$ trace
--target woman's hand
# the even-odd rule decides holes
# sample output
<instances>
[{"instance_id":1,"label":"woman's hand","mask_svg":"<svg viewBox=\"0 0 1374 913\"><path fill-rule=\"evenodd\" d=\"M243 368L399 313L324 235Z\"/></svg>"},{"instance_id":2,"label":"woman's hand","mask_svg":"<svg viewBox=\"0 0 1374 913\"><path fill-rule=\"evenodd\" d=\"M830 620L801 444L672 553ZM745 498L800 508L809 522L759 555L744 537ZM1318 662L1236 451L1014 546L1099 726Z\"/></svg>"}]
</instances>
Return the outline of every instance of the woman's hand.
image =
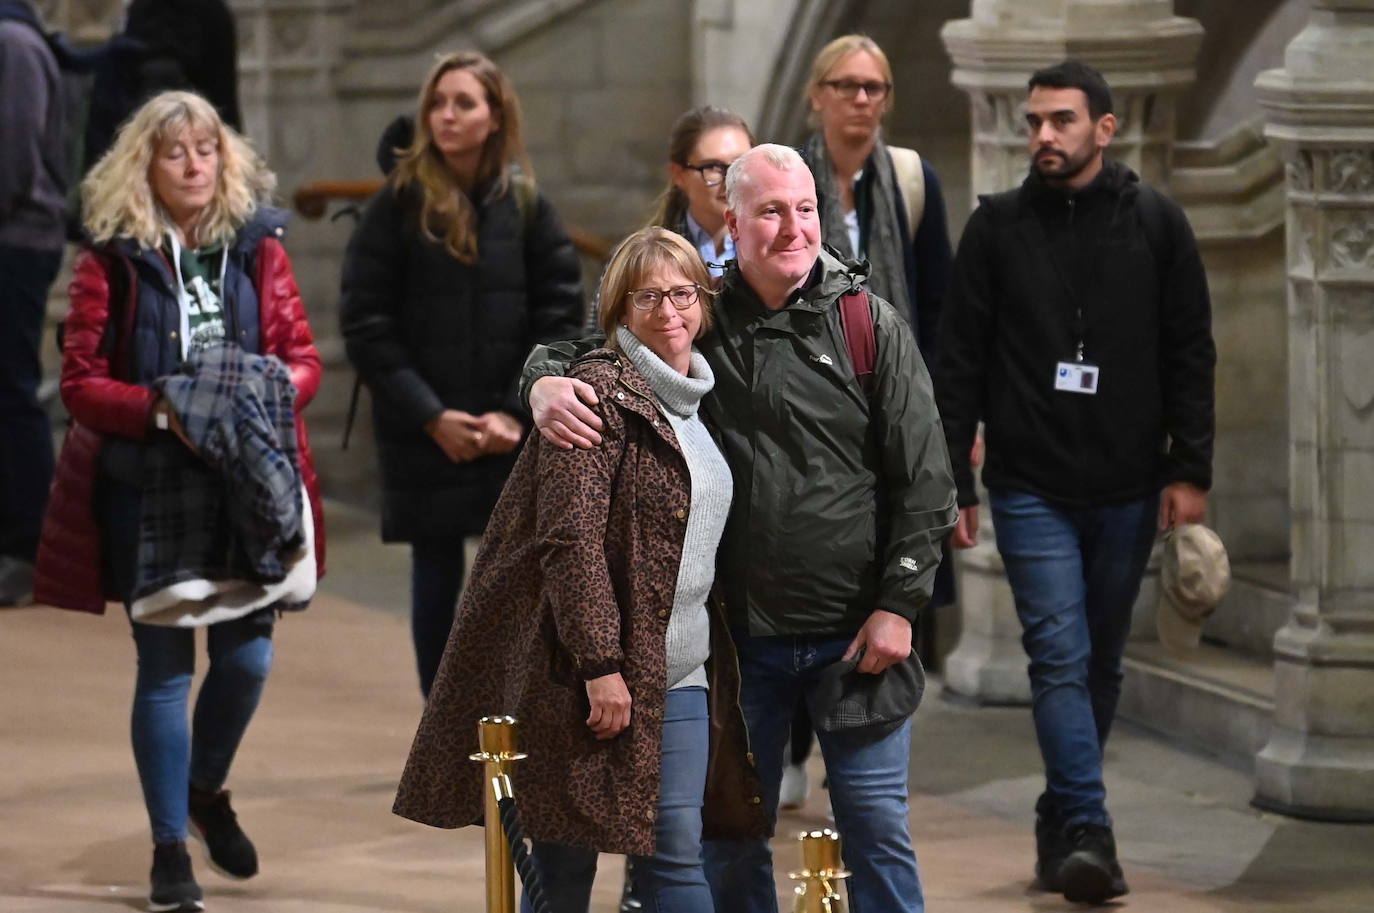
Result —
<instances>
[{"instance_id":1,"label":"woman's hand","mask_svg":"<svg viewBox=\"0 0 1374 913\"><path fill-rule=\"evenodd\" d=\"M492 455L496 455L509 453L518 446L523 436L523 426L517 419L505 412L489 412L477 417L478 421L482 423L482 453Z\"/></svg>"},{"instance_id":2,"label":"woman's hand","mask_svg":"<svg viewBox=\"0 0 1374 913\"><path fill-rule=\"evenodd\" d=\"M586 681L585 685L591 709L586 722L600 741L613 738L629 726L631 714L631 698L621 674L617 672Z\"/></svg>"},{"instance_id":3,"label":"woman's hand","mask_svg":"<svg viewBox=\"0 0 1374 913\"><path fill-rule=\"evenodd\" d=\"M446 409L423 427L450 460L456 463L468 462L482 455L485 444L486 431L484 419L459 410Z\"/></svg>"}]
</instances>

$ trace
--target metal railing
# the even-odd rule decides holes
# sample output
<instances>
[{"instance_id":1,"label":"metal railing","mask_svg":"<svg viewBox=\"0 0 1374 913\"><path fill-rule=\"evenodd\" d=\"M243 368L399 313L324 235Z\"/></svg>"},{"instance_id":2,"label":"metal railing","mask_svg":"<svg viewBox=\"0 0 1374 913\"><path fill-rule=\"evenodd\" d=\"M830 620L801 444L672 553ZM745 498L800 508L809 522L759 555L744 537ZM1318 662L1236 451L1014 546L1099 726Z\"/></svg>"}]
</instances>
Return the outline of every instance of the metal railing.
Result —
<instances>
[{"instance_id":1,"label":"metal railing","mask_svg":"<svg viewBox=\"0 0 1374 913\"><path fill-rule=\"evenodd\" d=\"M528 756L518 750L518 721L512 716L487 716L478 721L479 751L471 755L470 759L484 764L484 800L486 913L515 913L514 873L518 869L533 913L548 913L541 880L528 851L519 818L510 776L513 762Z\"/></svg>"},{"instance_id":2,"label":"metal railing","mask_svg":"<svg viewBox=\"0 0 1374 913\"><path fill-rule=\"evenodd\" d=\"M512 763L528 756L518 750L518 721L512 716L487 716L478 721L479 751L470 756L470 760L483 763L485 846L486 913L516 913L514 874L518 873L532 913L549 913L541 876L529 852L511 781ZM840 882L850 875L841 862L841 838L836 831L828 828L800 833L803 869L788 874L796 882L793 913L845 913L846 907L840 895Z\"/></svg>"}]
</instances>

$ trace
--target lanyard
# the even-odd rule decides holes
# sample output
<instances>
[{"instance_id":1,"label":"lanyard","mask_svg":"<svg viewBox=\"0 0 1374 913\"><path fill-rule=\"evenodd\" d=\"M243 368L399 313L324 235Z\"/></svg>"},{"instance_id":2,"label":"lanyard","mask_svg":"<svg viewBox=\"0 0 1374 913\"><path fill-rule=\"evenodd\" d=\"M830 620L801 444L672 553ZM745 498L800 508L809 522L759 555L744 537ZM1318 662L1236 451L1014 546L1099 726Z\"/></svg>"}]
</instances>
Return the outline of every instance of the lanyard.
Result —
<instances>
[{"instance_id":1,"label":"lanyard","mask_svg":"<svg viewBox=\"0 0 1374 913\"><path fill-rule=\"evenodd\" d=\"M175 287L179 308L179 336L181 360L185 361L189 353L190 335L190 295L185 286L180 263L182 248L175 232L168 231L167 236L171 248L173 272ZM227 262L228 244L224 244L222 248L219 283L221 301L223 300L224 280L227 270Z\"/></svg>"}]
</instances>

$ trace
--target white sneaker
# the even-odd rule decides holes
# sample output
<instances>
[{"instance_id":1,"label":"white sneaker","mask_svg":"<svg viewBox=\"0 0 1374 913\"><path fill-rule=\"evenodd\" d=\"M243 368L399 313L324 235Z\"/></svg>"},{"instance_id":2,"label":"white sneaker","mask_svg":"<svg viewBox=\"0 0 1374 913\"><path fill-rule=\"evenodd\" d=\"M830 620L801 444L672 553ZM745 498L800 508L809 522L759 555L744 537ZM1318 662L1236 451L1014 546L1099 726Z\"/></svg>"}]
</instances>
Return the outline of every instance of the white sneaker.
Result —
<instances>
[{"instance_id":1,"label":"white sneaker","mask_svg":"<svg viewBox=\"0 0 1374 913\"><path fill-rule=\"evenodd\" d=\"M780 789L779 808L783 810L797 809L803 806L808 796L809 788L807 773L803 765L787 765L783 771Z\"/></svg>"}]
</instances>

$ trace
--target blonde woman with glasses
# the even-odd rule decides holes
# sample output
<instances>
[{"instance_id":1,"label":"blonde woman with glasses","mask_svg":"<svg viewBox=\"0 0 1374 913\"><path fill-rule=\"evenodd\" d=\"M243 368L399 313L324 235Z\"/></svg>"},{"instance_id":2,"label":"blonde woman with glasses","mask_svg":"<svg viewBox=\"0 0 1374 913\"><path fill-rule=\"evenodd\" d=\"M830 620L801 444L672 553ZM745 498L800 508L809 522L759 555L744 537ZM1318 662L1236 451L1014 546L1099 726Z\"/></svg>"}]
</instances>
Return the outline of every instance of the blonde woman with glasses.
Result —
<instances>
[{"instance_id":1,"label":"blonde woman with glasses","mask_svg":"<svg viewBox=\"0 0 1374 913\"><path fill-rule=\"evenodd\" d=\"M816 130L802 149L816 182L825 243L849 259L867 259L870 265L868 287L907 316L924 357L929 363L952 260L943 194L933 167L913 150L886 145L882 133L882 121L893 108L896 95L891 67L882 49L868 36L853 34L834 39L816 55L804 99Z\"/></svg>"}]
</instances>

